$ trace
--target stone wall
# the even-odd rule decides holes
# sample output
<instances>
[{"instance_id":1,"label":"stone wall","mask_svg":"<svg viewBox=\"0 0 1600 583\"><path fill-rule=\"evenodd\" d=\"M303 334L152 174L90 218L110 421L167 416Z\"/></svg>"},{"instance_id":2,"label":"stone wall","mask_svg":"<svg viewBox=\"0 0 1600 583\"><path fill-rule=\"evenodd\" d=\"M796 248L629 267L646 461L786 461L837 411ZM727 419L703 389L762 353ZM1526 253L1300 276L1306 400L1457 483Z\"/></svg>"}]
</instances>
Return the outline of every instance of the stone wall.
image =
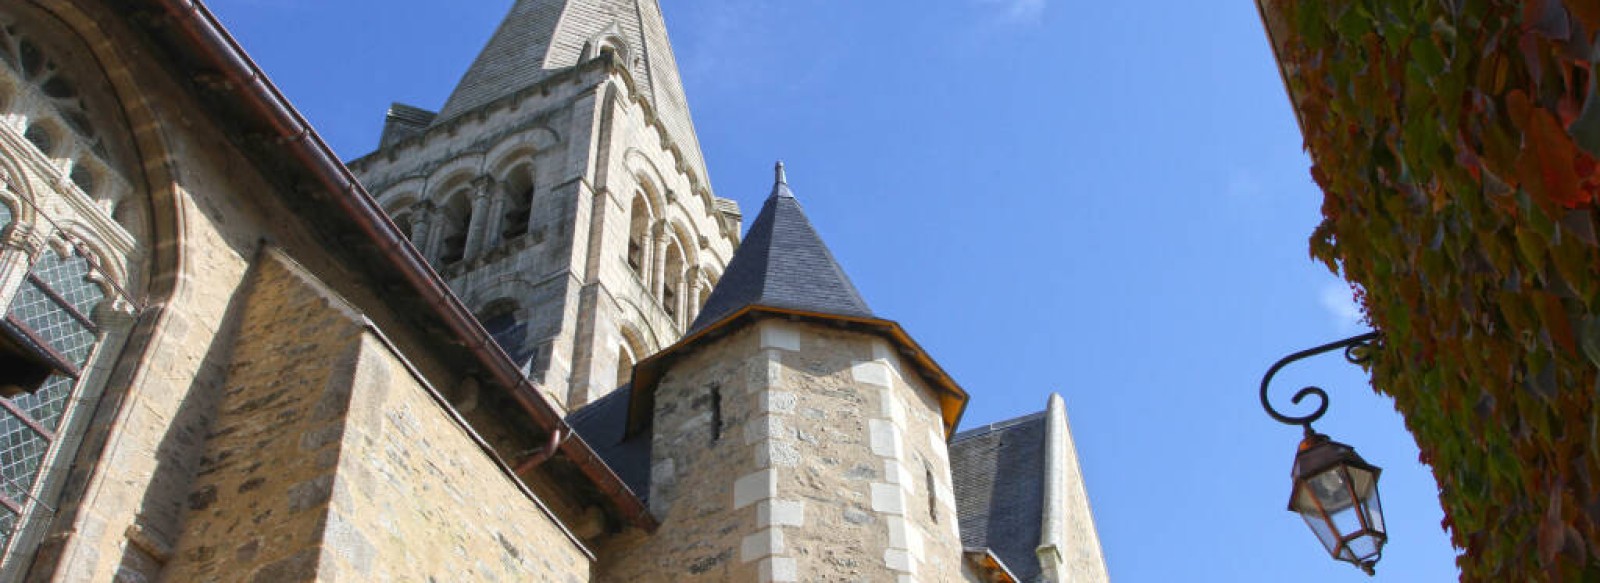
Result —
<instances>
[{"instance_id":1,"label":"stone wall","mask_svg":"<svg viewBox=\"0 0 1600 583\"><path fill-rule=\"evenodd\" d=\"M882 338L814 325L768 320L698 348L671 367L656 389L650 503L663 525L653 538L615 541L601 551L600 581L880 581L887 580L960 581L963 567L938 408L922 381L905 371Z\"/></svg>"},{"instance_id":2,"label":"stone wall","mask_svg":"<svg viewBox=\"0 0 1600 583\"><path fill-rule=\"evenodd\" d=\"M268 250L256 265L223 395L198 477L189 495L184 531L164 577L176 581L422 580L432 576L444 581L468 574L478 580L533 575L548 581L587 581L589 562L587 553L435 397L433 392L354 309L277 251Z\"/></svg>"},{"instance_id":3,"label":"stone wall","mask_svg":"<svg viewBox=\"0 0 1600 583\"><path fill-rule=\"evenodd\" d=\"M357 372L327 526L326 543L341 558L330 580L369 581L536 581L574 583L589 581L592 557L532 494L511 477L510 470L484 451L464 426L436 401L388 346L370 335L363 339L363 356Z\"/></svg>"}]
</instances>

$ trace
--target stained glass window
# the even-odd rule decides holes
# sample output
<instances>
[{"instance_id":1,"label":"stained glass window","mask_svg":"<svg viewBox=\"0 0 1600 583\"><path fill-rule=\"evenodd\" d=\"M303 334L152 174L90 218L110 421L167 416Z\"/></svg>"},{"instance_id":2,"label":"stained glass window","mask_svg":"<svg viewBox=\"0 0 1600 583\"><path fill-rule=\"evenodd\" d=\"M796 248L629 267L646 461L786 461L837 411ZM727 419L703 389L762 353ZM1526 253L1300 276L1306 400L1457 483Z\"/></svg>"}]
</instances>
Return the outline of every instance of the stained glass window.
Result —
<instances>
[{"instance_id":1,"label":"stained glass window","mask_svg":"<svg viewBox=\"0 0 1600 583\"><path fill-rule=\"evenodd\" d=\"M6 312L6 318L14 325L18 325L80 369L85 367L99 338L98 331L89 316L105 298L103 290L90 279L91 267L87 259L77 253L59 254L53 249L47 249L32 267ZM35 499L40 473L78 383L76 379L59 374L51 377L38 391L11 399L0 410L0 510L0 545L4 544L18 526L27 523L17 514Z\"/></svg>"}]
</instances>

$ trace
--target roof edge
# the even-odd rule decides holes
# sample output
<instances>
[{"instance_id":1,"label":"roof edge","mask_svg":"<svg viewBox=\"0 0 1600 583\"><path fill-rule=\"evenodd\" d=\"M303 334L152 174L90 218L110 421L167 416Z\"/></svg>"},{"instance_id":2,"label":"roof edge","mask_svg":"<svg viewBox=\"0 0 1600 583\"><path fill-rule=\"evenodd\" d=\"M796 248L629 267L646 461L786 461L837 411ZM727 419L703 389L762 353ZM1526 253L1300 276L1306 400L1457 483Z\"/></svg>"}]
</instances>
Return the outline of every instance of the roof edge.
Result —
<instances>
[{"instance_id":1,"label":"roof edge","mask_svg":"<svg viewBox=\"0 0 1600 583\"><path fill-rule=\"evenodd\" d=\"M246 110L275 129L291 156L333 194L334 203L377 245L384 259L404 277L464 346L531 418L545 431L571 433L561 414L504 353L438 275L407 241L362 185L202 2L195 0L153 0L157 6L171 16L181 34L177 42L188 43L197 54L208 58L231 81L232 95L243 101ZM581 438L563 440L559 446L629 522L648 531L660 526L645 505Z\"/></svg>"},{"instance_id":2,"label":"roof edge","mask_svg":"<svg viewBox=\"0 0 1600 583\"><path fill-rule=\"evenodd\" d=\"M988 547L968 547L963 549L963 554L970 566L988 575L988 580L993 583L1019 583L1020 579L1014 574L1001 558Z\"/></svg>"},{"instance_id":3,"label":"roof edge","mask_svg":"<svg viewBox=\"0 0 1600 583\"><path fill-rule=\"evenodd\" d=\"M940 395L941 413L947 441L952 438L970 399L968 393L917 343L894 321L871 317L856 317L753 304L747 305L683 338L676 343L639 362L634 368L631 380L632 398L629 405L625 435L633 436L649 423L650 412L653 408L655 388L666 368L686 351L725 335L741 325L764 318L785 318L842 324L861 332L877 335L895 344L911 361L918 371Z\"/></svg>"}]
</instances>

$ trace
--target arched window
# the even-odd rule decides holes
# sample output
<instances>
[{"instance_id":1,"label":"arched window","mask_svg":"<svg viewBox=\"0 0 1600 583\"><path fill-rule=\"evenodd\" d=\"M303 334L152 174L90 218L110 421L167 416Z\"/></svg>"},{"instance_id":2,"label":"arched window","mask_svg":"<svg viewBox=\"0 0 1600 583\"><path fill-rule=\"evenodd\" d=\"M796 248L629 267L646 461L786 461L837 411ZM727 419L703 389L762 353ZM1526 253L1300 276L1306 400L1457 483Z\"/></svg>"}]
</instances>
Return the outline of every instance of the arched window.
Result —
<instances>
[{"instance_id":1,"label":"arched window","mask_svg":"<svg viewBox=\"0 0 1600 583\"><path fill-rule=\"evenodd\" d=\"M634 353L626 343L618 347L618 361L616 371L616 378L615 387L621 387L631 382L632 371L637 362Z\"/></svg>"},{"instance_id":2,"label":"arched window","mask_svg":"<svg viewBox=\"0 0 1600 583\"><path fill-rule=\"evenodd\" d=\"M520 166L507 177L504 185L507 198L501 220L501 241L510 241L527 233L529 228L534 191L531 171L525 166Z\"/></svg>"},{"instance_id":3,"label":"arched window","mask_svg":"<svg viewBox=\"0 0 1600 583\"><path fill-rule=\"evenodd\" d=\"M393 215L392 220L400 232L410 241L414 236L415 225L412 212L409 209Z\"/></svg>"},{"instance_id":4,"label":"arched window","mask_svg":"<svg viewBox=\"0 0 1600 583\"><path fill-rule=\"evenodd\" d=\"M636 193L631 203L627 255L627 261L629 266L642 281L647 281L646 275L648 271L645 264L649 256L648 251L649 224L652 223L648 205L642 192Z\"/></svg>"},{"instance_id":5,"label":"arched window","mask_svg":"<svg viewBox=\"0 0 1600 583\"><path fill-rule=\"evenodd\" d=\"M467 191L463 190L452 195L445 204L440 207L440 218L443 222L441 232L441 242L439 260L439 265L449 265L459 262L464 258L471 215L471 207Z\"/></svg>"},{"instance_id":6,"label":"arched window","mask_svg":"<svg viewBox=\"0 0 1600 583\"><path fill-rule=\"evenodd\" d=\"M677 240L673 237L668 244L661 303L668 316L675 322L679 322L679 316L681 311L679 303L685 292L684 286L685 264L682 250Z\"/></svg>"},{"instance_id":7,"label":"arched window","mask_svg":"<svg viewBox=\"0 0 1600 583\"><path fill-rule=\"evenodd\" d=\"M418 248L423 248L423 243L419 240L426 234L418 232L420 219L426 211L425 206L417 202L416 196L407 193L395 196L389 194L381 198L385 212L391 219L403 236Z\"/></svg>"},{"instance_id":8,"label":"arched window","mask_svg":"<svg viewBox=\"0 0 1600 583\"><path fill-rule=\"evenodd\" d=\"M5 281L0 283L0 550L0 580L20 579L55 511L56 500L104 386L104 377L127 335L136 303L126 289L136 289L146 218L141 204L117 204L137 189L126 177L139 165L122 111L112 99L107 77L75 36L21 2L0 7L0 94L0 118L11 120L0 129L0 207L0 263ZM71 157L70 164L46 163L45 159Z\"/></svg>"}]
</instances>

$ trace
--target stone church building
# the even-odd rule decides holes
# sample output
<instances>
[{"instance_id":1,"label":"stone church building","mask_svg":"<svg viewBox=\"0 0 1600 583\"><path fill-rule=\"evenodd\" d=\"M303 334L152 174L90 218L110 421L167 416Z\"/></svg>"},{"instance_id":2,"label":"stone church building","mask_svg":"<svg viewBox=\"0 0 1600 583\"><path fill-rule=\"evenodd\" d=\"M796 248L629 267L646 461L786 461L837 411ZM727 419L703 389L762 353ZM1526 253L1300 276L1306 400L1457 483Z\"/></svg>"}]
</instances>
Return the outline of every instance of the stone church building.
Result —
<instances>
[{"instance_id":1,"label":"stone church building","mask_svg":"<svg viewBox=\"0 0 1600 583\"><path fill-rule=\"evenodd\" d=\"M969 394L898 324L871 309L810 223L780 164L772 190L744 233L741 208L713 191L656 0L520 0L438 111L397 104L390 109L377 151L344 164L197 0L12 0L0 4L0 514L0 581L761 581L1107 581L1107 575L1061 397L1051 395L1037 414L956 433Z\"/></svg>"}]
</instances>

